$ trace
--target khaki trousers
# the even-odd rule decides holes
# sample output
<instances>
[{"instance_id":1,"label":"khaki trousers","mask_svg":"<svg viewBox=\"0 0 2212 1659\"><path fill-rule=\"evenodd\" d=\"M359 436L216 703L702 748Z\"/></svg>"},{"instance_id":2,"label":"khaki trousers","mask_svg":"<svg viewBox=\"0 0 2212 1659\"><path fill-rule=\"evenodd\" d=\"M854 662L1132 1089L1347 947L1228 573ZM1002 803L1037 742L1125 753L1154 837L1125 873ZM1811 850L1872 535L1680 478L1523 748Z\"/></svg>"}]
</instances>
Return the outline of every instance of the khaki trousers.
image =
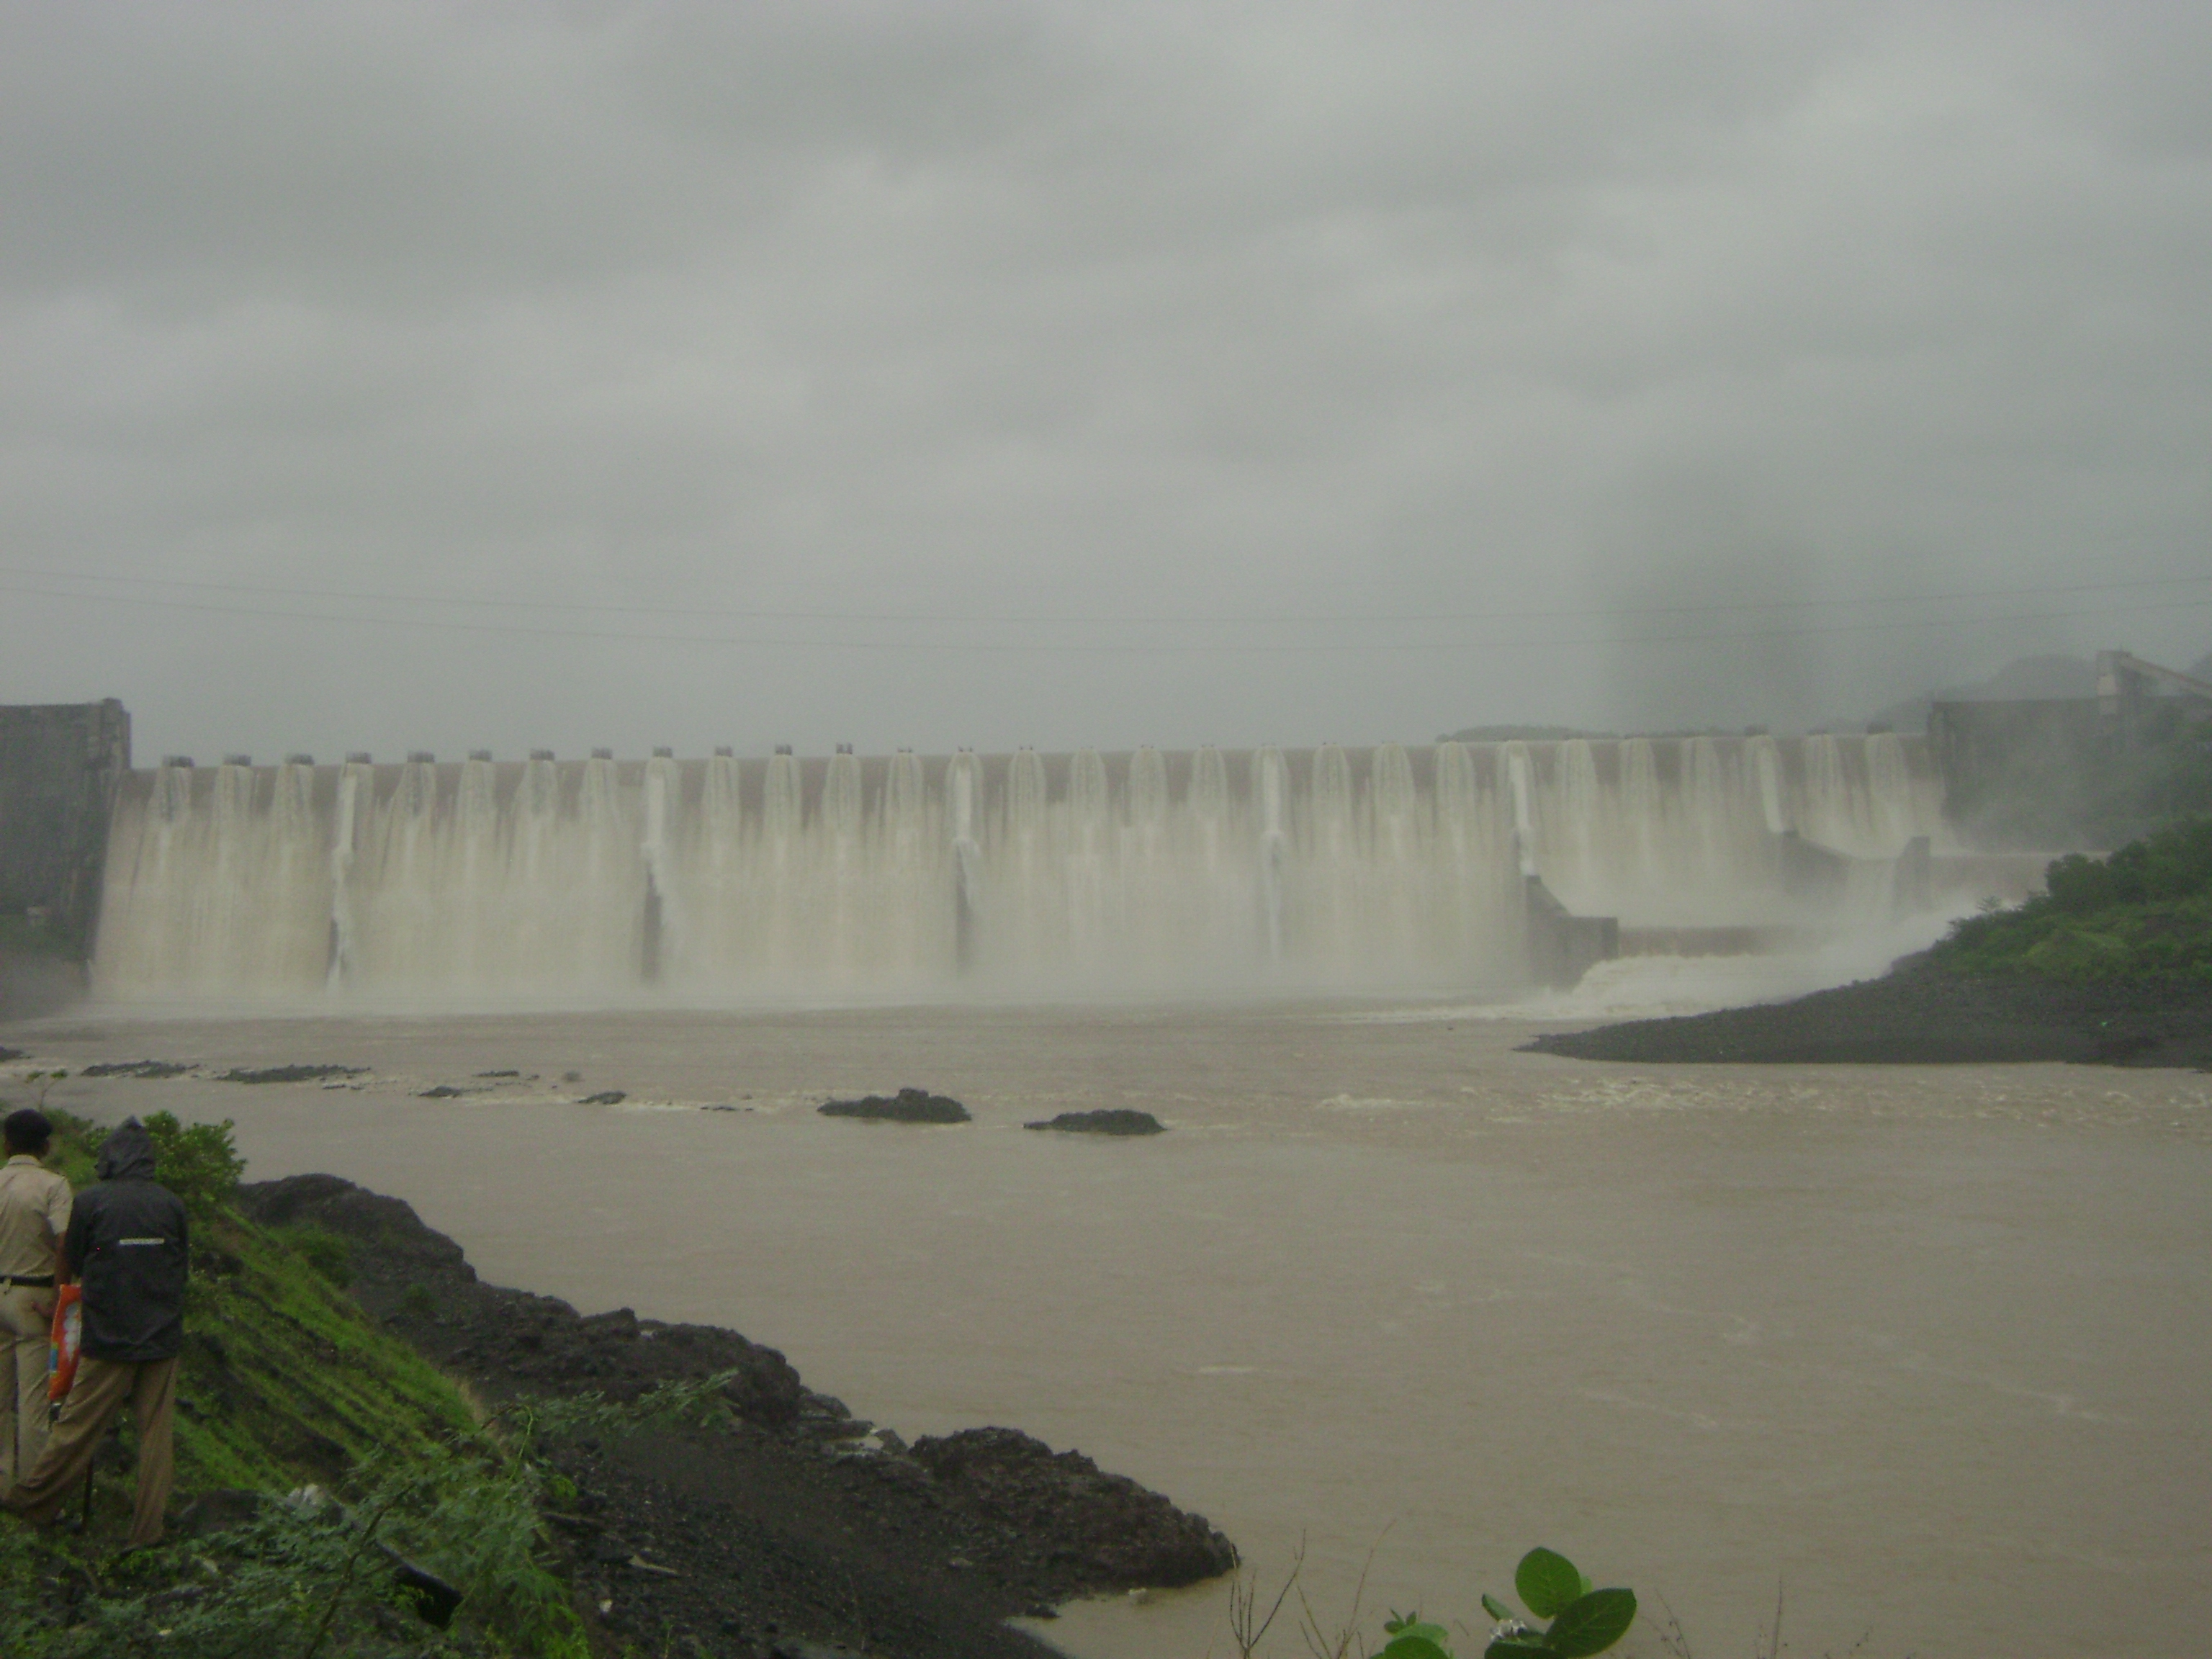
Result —
<instances>
[{"instance_id":1,"label":"khaki trousers","mask_svg":"<svg viewBox=\"0 0 2212 1659\"><path fill-rule=\"evenodd\" d=\"M178 1361L174 1358L135 1364L106 1361L84 1355L42 1456L30 1475L0 1499L0 1504L39 1523L52 1521L88 1470L106 1432L127 1401L131 1406L139 1439L137 1498L129 1542L132 1547L156 1544L163 1534L163 1516L173 1480L173 1417Z\"/></svg>"},{"instance_id":2,"label":"khaki trousers","mask_svg":"<svg viewBox=\"0 0 2212 1659\"><path fill-rule=\"evenodd\" d=\"M3 1492L34 1467L46 1442L48 1429L47 1376L52 1319L57 1293L51 1288L0 1285L0 1492Z\"/></svg>"}]
</instances>

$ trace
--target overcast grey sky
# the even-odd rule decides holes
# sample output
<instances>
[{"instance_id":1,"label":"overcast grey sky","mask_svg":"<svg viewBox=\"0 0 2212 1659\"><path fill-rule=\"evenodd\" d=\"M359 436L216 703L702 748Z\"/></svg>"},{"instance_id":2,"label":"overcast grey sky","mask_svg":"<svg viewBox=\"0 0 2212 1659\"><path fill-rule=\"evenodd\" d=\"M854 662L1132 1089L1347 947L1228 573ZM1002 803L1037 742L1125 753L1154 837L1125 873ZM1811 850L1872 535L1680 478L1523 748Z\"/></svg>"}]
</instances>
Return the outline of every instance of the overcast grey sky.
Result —
<instances>
[{"instance_id":1,"label":"overcast grey sky","mask_svg":"<svg viewBox=\"0 0 2212 1659\"><path fill-rule=\"evenodd\" d=\"M2030 652L2120 644L2182 665L2212 644L2212 7L1221 3L119 6L9 2L0 33L0 701L127 700L142 753L613 746L1064 746L1422 739L1464 723L1532 720L1628 727L1848 718Z\"/></svg>"}]
</instances>

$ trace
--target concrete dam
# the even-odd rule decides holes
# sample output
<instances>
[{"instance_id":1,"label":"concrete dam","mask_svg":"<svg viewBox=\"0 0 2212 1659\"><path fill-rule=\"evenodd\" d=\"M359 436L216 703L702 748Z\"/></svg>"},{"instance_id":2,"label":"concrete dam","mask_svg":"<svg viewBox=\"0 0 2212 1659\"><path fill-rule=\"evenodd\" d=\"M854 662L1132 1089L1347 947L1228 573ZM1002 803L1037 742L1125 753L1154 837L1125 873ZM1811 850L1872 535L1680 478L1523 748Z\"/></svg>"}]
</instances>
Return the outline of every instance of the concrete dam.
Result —
<instances>
[{"instance_id":1,"label":"concrete dam","mask_svg":"<svg viewBox=\"0 0 2212 1659\"><path fill-rule=\"evenodd\" d=\"M678 758L436 762L193 765L182 760L122 775L111 823L93 971L97 994L125 1000L289 1000L334 994L391 1001L815 999L1494 989L1574 977L1556 958L1585 916L1626 929L1836 925L1855 907L1887 908L1901 859L1941 832L1942 787L1923 738L1882 733L1167 751Z\"/></svg>"}]
</instances>

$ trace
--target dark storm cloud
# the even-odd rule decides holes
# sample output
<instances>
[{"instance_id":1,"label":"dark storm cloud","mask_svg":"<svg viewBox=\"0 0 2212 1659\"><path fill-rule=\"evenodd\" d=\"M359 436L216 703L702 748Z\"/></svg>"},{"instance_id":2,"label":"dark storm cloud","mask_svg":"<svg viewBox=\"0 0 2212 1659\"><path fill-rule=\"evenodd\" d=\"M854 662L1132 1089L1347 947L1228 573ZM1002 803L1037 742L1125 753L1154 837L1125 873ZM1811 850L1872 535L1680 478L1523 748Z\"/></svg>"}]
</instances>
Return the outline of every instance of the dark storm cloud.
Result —
<instances>
[{"instance_id":1,"label":"dark storm cloud","mask_svg":"<svg viewBox=\"0 0 2212 1659\"><path fill-rule=\"evenodd\" d=\"M0 580L10 618L0 696L125 696L149 749L755 741L942 745L1418 738L1476 720L1784 724L1868 709L2024 653L2122 641L2188 661L2212 635L2212 586L1866 608L1867 597L2133 580L2201 568L2208 503L2212 30L2187 9L1327 5L1249 6L8 7L0 64ZM331 592L504 598L510 606L368 605ZM230 584L154 589L21 574L31 570ZM718 635L738 646L576 638L605 633ZM2166 603L2102 618L2027 615Z\"/></svg>"}]
</instances>

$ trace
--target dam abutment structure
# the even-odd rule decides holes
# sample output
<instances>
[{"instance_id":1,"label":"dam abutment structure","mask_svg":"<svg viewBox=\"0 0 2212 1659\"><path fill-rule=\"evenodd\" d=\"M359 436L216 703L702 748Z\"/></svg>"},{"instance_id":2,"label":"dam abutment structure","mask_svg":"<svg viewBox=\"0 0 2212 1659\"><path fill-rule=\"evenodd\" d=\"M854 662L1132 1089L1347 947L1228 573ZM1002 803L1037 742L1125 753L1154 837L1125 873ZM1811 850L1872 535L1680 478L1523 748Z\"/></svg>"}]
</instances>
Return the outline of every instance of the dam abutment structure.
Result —
<instances>
[{"instance_id":1,"label":"dam abutment structure","mask_svg":"<svg viewBox=\"0 0 2212 1659\"><path fill-rule=\"evenodd\" d=\"M82 995L100 900L112 808L131 761L131 719L118 700L88 703L0 707L0 1019L50 1012Z\"/></svg>"},{"instance_id":2,"label":"dam abutment structure","mask_svg":"<svg viewBox=\"0 0 2212 1659\"><path fill-rule=\"evenodd\" d=\"M81 951L89 942L98 910L112 809L121 781L131 766L131 721L119 700L88 703L0 706L0 916L11 925L49 932L63 950Z\"/></svg>"},{"instance_id":3,"label":"dam abutment structure","mask_svg":"<svg viewBox=\"0 0 2212 1659\"><path fill-rule=\"evenodd\" d=\"M292 999L329 992L376 999L591 1000L1111 995L1262 991L1296 994L1570 983L1632 928L1755 927L1831 912L1840 895L1792 880L1794 838L1851 861L1889 861L1942 826L1942 788L1920 739L1884 735L1791 738L1714 737L1225 750L802 756L556 759L438 761L420 753L401 763L167 765L119 775L94 970L96 989L118 1000Z\"/></svg>"}]
</instances>

